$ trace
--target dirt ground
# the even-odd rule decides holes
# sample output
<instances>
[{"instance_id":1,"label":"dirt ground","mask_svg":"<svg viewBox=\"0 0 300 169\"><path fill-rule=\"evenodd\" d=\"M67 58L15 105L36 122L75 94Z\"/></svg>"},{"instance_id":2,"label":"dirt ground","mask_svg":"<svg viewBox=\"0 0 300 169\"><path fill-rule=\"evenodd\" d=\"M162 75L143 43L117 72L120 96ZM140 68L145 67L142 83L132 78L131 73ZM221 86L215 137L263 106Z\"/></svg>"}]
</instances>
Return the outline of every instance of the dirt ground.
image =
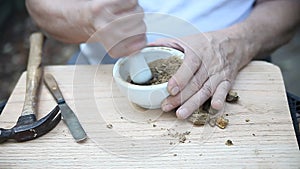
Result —
<instances>
[{"instance_id":1,"label":"dirt ground","mask_svg":"<svg viewBox=\"0 0 300 169\"><path fill-rule=\"evenodd\" d=\"M26 11L19 11L12 14L1 26L2 30L0 42L0 102L8 99L18 80L22 72L26 70L26 67L29 50L29 37L32 32L39 31L39 29L31 19ZM55 65L66 64L68 60L78 49L78 45L74 44L66 44L62 43L48 37L45 41L43 51L43 65Z\"/></svg>"}]
</instances>

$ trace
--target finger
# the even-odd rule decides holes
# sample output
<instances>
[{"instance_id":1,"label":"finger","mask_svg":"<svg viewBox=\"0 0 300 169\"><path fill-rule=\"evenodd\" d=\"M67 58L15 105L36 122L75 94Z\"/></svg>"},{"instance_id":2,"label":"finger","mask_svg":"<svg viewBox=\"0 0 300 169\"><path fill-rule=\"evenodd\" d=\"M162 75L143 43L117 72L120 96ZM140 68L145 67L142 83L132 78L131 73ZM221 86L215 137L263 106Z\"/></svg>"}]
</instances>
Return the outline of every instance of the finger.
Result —
<instances>
[{"instance_id":1,"label":"finger","mask_svg":"<svg viewBox=\"0 0 300 169\"><path fill-rule=\"evenodd\" d=\"M167 88L169 93L174 96L175 95L182 91L183 89L190 80L194 75L196 71L200 68L201 64L201 62L200 57L193 52L193 51L188 49L188 50L183 51L185 52L185 56L182 64L177 71L170 79L168 82Z\"/></svg>"},{"instance_id":2,"label":"finger","mask_svg":"<svg viewBox=\"0 0 300 169\"><path fill-rule=\"evenodd\" d=\"M126 11L130 11L135 9L138 5L138 1L136 0L125 0L127 1L119 0L111 0L110 7L111 12L116 14L121 13Z\"/></svg>"},{"instance_id":3,"label":"finger","mask_svg":"<svg viewBox=\"0 0 300 169\"><path fill-rule=\"evenodd\" d=\"M205 66L201 66L200 68L191 80L182 91L178 94L174 96L170 96L165 99L162 104L162 106L161 106L163 111L167 112L179 106L183 103L193 95L199 91L203 85L203 84L208 78L208 74Z\"/></svg>"},{"instance_id":4,"label":"finger","mask_svg":"<svg viewBox=\"0 0 300 169\"><path fill-rule=\"evenodd\" d=\"M227 81L222 81L218 86L212 98L211 104L212 108L216 109L217 110L221 110L223 108L224 104L227 94L229 91L231 87L231 83L230 82L226 80Z\"/></svg>"},{"instance_id":5,"label":"finger","mask_svg":"<svg viewBox=\"0 0 300 169\"><path fill-rule=\"evenodd\" d=\"M176 49L180 51L184 51L184 49L180 46L176 40L167 38L161 38L163 39L159 39L153 42L150 42L146 45L149 46L163 46L172 48Z\"/></svg>"},{"instance_id":6,"label":"finger","mask_svg":"<svg viewBox=\"0 0 300 169\"><path fill-rule=\"evenodd\" d=\"M136 35L126 39L122 41L116 45L111 48L108 53L113 58L117 58L131 55L131 54L136 52L142 49L146 46L146 38L144 34L140 34L142 35Z\"/></svg>"},{"instance_id":7,"label":"finger","mask_svg":"<svg viewBox=\"0 0 300 169\"><path fill-rule=\"evenodd\" d=\"M182 106L177 109L176 114L179 119L185 119L188 117L205 102L205 101L211 97L216 89L218 84L219 84L219 78L216 76L212 76L206 81L201 89L184 103Z\"/></svg>"}]
</instances>

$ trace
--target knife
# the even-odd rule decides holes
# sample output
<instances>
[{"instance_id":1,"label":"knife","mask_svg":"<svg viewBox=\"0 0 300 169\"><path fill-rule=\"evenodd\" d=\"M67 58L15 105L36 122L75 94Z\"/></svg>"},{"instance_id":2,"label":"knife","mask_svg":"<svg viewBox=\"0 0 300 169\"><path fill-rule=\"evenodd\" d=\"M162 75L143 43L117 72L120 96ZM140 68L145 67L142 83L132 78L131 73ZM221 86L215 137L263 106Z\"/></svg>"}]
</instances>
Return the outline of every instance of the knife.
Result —
<instances>
[{"instance_id":1,"label":"knife","mask_svg":"<svg viewBox=\"0 0 300 169\"><path fill-rule=\"evenodd\" d=\"M62 118L64 122L65 122L71 133L76 142L80 142L86 139L87 137L86 133L82 127L77 117L65 101L56 81L53 75L49 73L46 73L44 76L44 81L47 87L52 95L55 99L61 111Z\"/></svg>"}]
</instances>

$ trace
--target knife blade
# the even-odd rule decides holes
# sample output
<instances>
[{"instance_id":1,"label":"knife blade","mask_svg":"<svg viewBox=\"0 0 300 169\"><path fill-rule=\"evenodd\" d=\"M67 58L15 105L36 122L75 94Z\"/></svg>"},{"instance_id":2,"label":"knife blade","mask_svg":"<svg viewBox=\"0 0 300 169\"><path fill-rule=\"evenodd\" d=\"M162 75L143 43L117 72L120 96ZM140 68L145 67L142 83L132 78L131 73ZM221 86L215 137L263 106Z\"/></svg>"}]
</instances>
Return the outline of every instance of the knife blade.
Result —
<instances>
[{"instance_id":1,"label":"knife blade","mask_svg":"<svg viewBox=\"0 0 300 169\"><path fill-rule=\"evenodd\" d=\"M87 137L86 133L80 123L77 117L70 107L67 104L59 88L58 84L55 79L53 75L49 73L46 73L44 76L44 81L46 86L52 95L55 99L61 111L62 118L65 123L69 129L72 135L76 142L80 142L86 139Z\"/></svg>"}]
</instances>

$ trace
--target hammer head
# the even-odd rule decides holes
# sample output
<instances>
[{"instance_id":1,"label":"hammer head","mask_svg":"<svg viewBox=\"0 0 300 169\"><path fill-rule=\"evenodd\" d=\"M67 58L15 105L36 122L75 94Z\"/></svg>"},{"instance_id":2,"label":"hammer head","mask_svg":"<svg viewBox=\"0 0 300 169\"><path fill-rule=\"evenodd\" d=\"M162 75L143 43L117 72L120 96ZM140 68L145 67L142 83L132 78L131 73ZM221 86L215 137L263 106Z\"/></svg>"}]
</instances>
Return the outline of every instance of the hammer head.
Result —
<instances>
[{"instance_id":1,"label":"hammer head","mask_svg":"<svg viewBox=\"0 0 300 169\"><path fill-rule=\"evenodd\" d=\"M4 129L0 128L0 143L2 143L9 139L13 139L19 142L31 140L41 136L45 134L51 130L58 124L61 119L61 115L59 112L59 108L57 105L49 114L37 121L36 120L35 115L32 115L20 116L17 123L13 128L9 129Z\"/></svg>"}]
</instances>

